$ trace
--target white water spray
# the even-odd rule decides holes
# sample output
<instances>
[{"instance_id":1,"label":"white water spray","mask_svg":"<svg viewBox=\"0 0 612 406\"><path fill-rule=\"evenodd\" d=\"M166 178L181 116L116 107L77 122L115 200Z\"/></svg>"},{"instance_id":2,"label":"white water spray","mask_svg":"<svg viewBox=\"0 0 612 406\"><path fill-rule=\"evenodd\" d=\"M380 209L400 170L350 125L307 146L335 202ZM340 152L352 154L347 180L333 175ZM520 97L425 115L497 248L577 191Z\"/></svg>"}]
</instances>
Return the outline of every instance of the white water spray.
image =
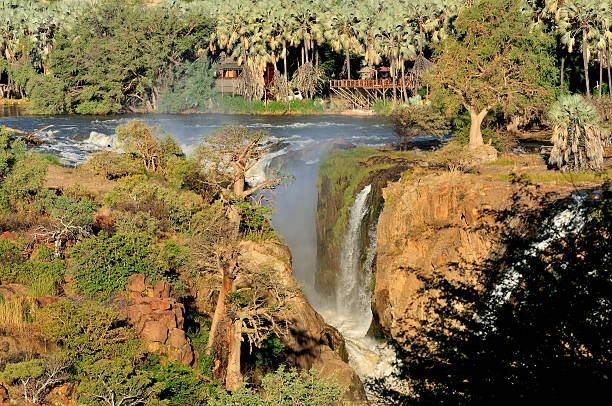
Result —
<instances>
[{"instance_id":1,"label":"white water spray","mask_svg":"<svg viewBox=\"0 0 612 406\"><path fill-rule=\"evenodd\" d=\"M364 217L369 210L368 199L372 185L368 185L357 195L353 204L349 211L348 223L341 253L340 263L341 267L336 284L336 312L339 317L352 322L350 326L343 326L346 330L350 330L350 336L360 337L365 336L370 325L372 317L370 306L370 294L367 285L363 284L367 278L361 267L361 254L362 250L360 238L360 231ZM360 315L356 320L355 315Z\"/></svg>"},{"instance_id":2,"label":"white water spray","mask_svg":"<svg viewBox=\"0 0 612 406\"><path fill-rule=\"evenodd\" d=\"M364 218L370 209L369 198L371 191L371 184L358 193L353 204L349 210L348 222L340 257L340 270L336 284L336 301L334 309L327 309L322 311L326 320L340 331L345 338L349 359L349 363L363 380L370 379L388 378L395 369L396 354L392 347L383 341L367 335L373 317L371 307L371 293L370 284L372 277L372 267L376 253L376 226L374 222L368 231L368 248L361 246L361 229ZM365 259L362 264L361 258L365 248ZM368 393L369 397L375 401L374 394Z\"/></svg>"},{"instance_id":3,"label":"white water spray","mask_svg":"<svg viewBox=\"0 0 612 406\"><path fill-rule=\"evenodd\" d=\"M569 207L555 215L552 219L547 220L543 225L543 234L537 243L532 244L526 251L527 255L534 257L549 247L552 242L563 238L569 233L576 233L581 231L586 223L585 222L586 214L584 204L585 196L577 194L572 195L573 203ZM522 275L517 270L515 266L511 266L504 274L499 282L494 288L490 294L489 299L489 309L479 320L493 329L496 318L496 310L502 305L508 301L514 291L519 285L522 279Z\"/></svg>"}]
</instances>

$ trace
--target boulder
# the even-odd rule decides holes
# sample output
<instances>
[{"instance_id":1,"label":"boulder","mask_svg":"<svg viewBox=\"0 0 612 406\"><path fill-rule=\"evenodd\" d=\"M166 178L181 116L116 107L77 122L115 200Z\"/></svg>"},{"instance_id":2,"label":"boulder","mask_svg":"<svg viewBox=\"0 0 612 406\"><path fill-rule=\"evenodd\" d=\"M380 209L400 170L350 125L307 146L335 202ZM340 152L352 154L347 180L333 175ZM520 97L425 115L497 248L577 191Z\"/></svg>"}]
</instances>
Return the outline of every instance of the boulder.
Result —
<instances>
[{"instance_id":1,"label":"boulder","mask_svg":"<svg viewBox=\"0 0 612 406\"><path fill-rule=\"evenodd\" d=\"M151 320L146 322L140 334L144 338L156 342L165 342L168 334L168 330L167 326L162 323L158 321Z\"/></svg>"},{"instance_id":2,"label":"boulder","mask_svg":"<svg viewBox=\"0 0 612 406\"><path fill-rule=\"evenodd\" d=\"M126 286L126 289L130 292L135 292L140 293L144 292L147 288L145 282L145 276L142 274L135 274L128 277L128 282Z\"/></svg>"},{"instance_id":3,"label":"boulder","mask_svg":"<svg viewBox=\"0 0 612 406\"><path fill-rule=\"evenodd\" d=\"M170 285L165 281L159 281L152 287L146 284L144 275L138 274L130 277L125 287L129 291L128 298L129 305L121 309L121 313L127 318L129 324L133 326L140 337L148 341L147 351L156 353L167 354L169 358L185 365L193 364L194 358L193 350L189 340L182 329L184 324L184 306L170 296ZM147 296L142 296L143 292L147 292Z\"/></svg>"},{"instance_id":4,"label":"boulder","mask_svg":"<svg viewBox=\"0 0 612 406\"><path fill-rule=\"evenodd\" d=\"M165 299L170 297L170 292L171 288L170 284L166 281L161 280L155 283L153 290L154 296L155 297L161 299Z\"/></svg>"}]
</instances>

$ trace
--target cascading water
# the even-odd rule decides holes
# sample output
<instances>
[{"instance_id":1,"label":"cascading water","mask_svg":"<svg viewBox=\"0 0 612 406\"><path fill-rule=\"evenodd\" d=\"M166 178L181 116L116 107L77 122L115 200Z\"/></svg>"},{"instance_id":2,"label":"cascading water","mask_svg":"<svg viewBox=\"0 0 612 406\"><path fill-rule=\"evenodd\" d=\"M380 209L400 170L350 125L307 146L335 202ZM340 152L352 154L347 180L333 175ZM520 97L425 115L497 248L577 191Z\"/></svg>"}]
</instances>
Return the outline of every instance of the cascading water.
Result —
<instances>
[{"instance_id":1,"label":"cascading water","mask_svg":"<svg viewBox=\"0 0 612 406\"><path fill-rule=\"evenodd\" d=\"M576 233L581 231L585 224L586 214L584 204L585 196L578 194L572 194L573 203L564 210L558 213L552 218L545 221L542 227L543 232L536 242L527 249L526 254L532 256L536 256L550 246L553 241L564 238L569 233ZM515 266L511 266L504 274L500 280L490 293L488 301L488 311L480 317L480 321L493 329L496 318L496 310L502 305L509 300L513 292L519 285L522 279L522 275L517 270Z\"/></svg>"},{"instance_id":2,"label":"cascading water","mask_svg":"<svg viewBox=\"0 0 612 406\"><path fill-rule=\"evenodd\" d=\"M340 262L341 267L336 284L336 314L339 319L346 321L345 325L337 327L353 336L365 336L371 323L372 315L370 308L370 297L368 286L364 283L367 277L361 268L361 255L362 249L360 241L360 231L363 220L369 209L367 202L371 189L371 185L367 185L356 197L354 203L350 209L346 233L343 243ZM354 315L359 315L358 319Z\"/></svg>"},{"instance_id":3,"label":"cascading water","mask_svg":"<svg viewBox=\"0 0 612 406\"><path fill-rule=\"evenodd\" d=\"M395 351L383 341L367 335L372 319L370 283L372 279L372 267L376 252L376 226L374 222L368 231L368 247L362 247L361 240L361 229L364 218L370 209L369 198L371 191L371 184L358 193L353 204L349 210L348 223L341 251L340 268L336 286L336 302L334 307L322 311L326 320L340 331L345 338L350 364L362 379L375 378L386 378L394 371L396 359ZM365 261L360 261L365 248Z\"/></svg>"}]
</instances>

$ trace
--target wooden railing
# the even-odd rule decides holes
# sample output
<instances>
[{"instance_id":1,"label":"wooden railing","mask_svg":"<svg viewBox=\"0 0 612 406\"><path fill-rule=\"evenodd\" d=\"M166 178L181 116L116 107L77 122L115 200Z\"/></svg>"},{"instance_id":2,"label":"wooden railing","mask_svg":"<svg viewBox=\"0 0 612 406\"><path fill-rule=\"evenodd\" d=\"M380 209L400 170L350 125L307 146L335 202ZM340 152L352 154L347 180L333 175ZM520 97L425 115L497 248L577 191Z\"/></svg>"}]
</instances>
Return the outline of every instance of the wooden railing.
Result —
<instances>
[{"instance_id":1,"label":"wooden railing","mask_svg":"<svg viewBox=\"0 0 612 406\"><path fill-rule=\"evenodd\" d=\"M331 80L329 85L333 88L384 88L388 87L393 86L393 82L391 78L382 78L380 79L362 79L352 80L348 79L336 80ZM400 81L396 79L396 85L399 85Z\"/></svg>"}]
</instances>

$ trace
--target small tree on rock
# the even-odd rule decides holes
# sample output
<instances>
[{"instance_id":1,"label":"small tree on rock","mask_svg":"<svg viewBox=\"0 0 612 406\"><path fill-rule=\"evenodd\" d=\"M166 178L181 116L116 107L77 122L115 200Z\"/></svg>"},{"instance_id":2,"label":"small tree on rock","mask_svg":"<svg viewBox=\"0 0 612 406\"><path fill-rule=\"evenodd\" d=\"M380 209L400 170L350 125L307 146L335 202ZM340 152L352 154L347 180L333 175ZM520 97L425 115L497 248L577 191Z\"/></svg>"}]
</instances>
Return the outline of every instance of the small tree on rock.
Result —
<instances>
[{"instance_id":1,"label":"small tree on rock","mask_svg":"<svg viewBox=\"0 0 612 406\"><path fill-rule=\"evenodd\" d=\"M431 136L441 136L447 133L449 129L447 119L439 112L433 108L427 105L423 106L417 105L410 105L397 109L391 116L395 132L400 139L400 150L406 150L409 141L414 138L420 135Z\"/></svg>"}]
</instances>

